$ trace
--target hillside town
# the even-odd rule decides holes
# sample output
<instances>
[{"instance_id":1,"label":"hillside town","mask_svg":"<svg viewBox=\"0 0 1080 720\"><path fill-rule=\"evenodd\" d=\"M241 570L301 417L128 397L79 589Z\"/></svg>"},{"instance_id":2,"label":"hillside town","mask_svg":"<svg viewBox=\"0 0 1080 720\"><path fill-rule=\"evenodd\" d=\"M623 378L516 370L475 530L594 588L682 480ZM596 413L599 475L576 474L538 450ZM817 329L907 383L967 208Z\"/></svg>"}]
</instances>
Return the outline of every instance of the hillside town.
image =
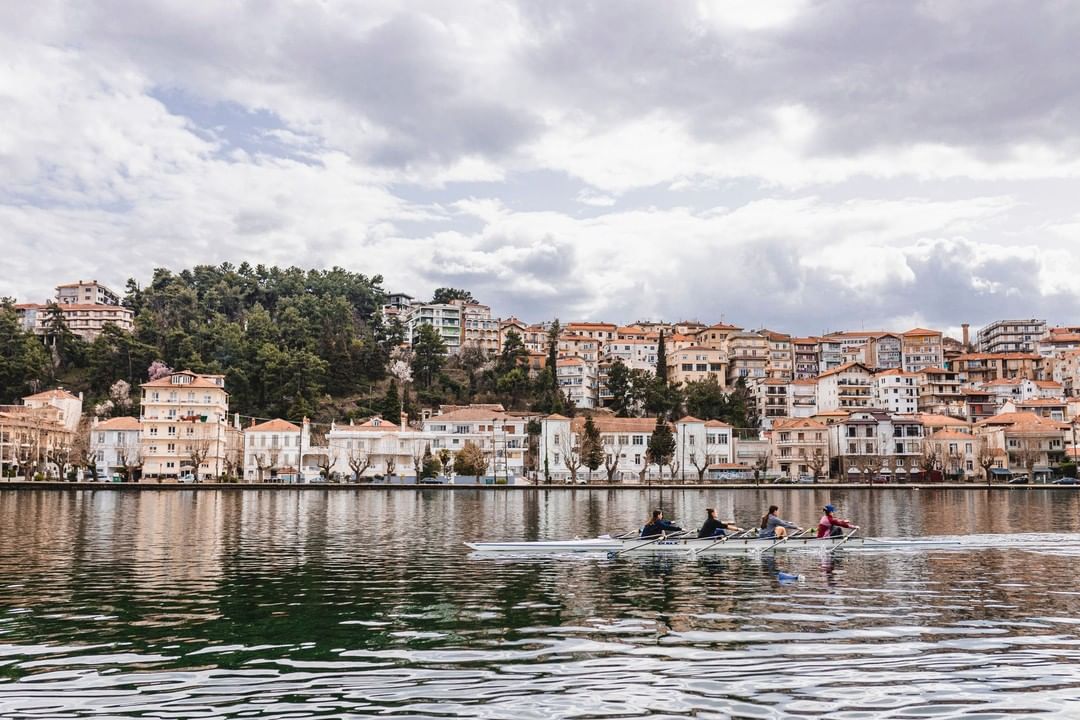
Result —
<instances>
[{"instance_id":1,"label":"hillside town","mask_svg":"<svg viewBox=\"0 0 1080 720\"><path fill-rule=\"evenodd\" d=\"M403 398L397 410L314 423L309 417L256 418L232 408L226 374L171 368L156 359L137 388L117 378L109 403L84 406L84 395L58 387L41 390L0 408L0 476L5 478L172 482L296 483L301 482L370 482L617 483L756 481L816 482L1007 481L1047 482L1063 476L1075 477L1076 427L1080 420L1080 326L1052 326L1038 319L998 320L954 339L935 329L843 330L810 336L720 322L529 322L492 315L491 308L467 297L430 304L400 293L385 295L380 322L400 327L402 354L434 330L449 356L471 353L491 359L513 348L512 363L533 382L545 372L557 384L562 412L492 403L441 404L408 412ZM131 333L135 316L118 294L95 280L58 285L55 301L14 305L23 330L47 339L58 314L72 334L91 342L106 330ZM668 388L710 388L722 399L737 393L748 402L745 427L714 417L696 418L687 399L650 413L647 400L627 390L628 375Z\"/></svg>"}]
</instances>

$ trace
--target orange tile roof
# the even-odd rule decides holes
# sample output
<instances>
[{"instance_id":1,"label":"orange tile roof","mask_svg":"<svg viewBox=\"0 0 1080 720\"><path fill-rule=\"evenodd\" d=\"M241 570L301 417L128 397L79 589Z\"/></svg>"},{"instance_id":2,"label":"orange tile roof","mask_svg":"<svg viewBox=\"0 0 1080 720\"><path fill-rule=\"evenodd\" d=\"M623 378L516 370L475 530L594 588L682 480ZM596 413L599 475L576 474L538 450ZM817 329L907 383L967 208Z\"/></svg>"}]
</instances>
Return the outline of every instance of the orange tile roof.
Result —
<instances>
[{"instance_id":1,"label":"orange tile roof","mask_svg":"<svg viewBox=\"0 0 1080 720\"><path fill-rule=\"evenodd\" d=\"M276 418L250 427L245 429L245 432L300 432L301 428L288 421L278 418Z\"/></svg>"},{"instance_id":2,"label":"orange tile roof","mask_svg":"<svg viewBox=\"0 0 1080 720\"><path fill-rule=\"evenodd\" d=\"M943 334L938 331L921 328L914 328L901 334L905 336L914 335L933 335L940 336Z\"/></svg>"},{"instance_id":3,"label":"orange tile roof","mask_svg":"<svg viewBox=\"0 0 1080 720\"><path fill-rule=\"evenodd\" d=\"M951 430L939 430L930 435L930 439L941 440L946 440L950 439L970 441L974 439L974 436L970 434Z\"/></svg>"},{"instance_id":4,"label":"orange tile roof","mask_svg":"<svg viewBox=\"0 0 1080 720\"><path fill-rule=\"evenodd\" d=\"M705 427L710 428L732 428L732 425L722 421L718 420L710 420L705 422Z\"/></svg>"},{"instance_id":5,"label":"orange tile roof","mask_svg":"<svg viewBox=\"0 0 1080 720\"><path fill-rule=\"evenodd\" d=\"M41 392L22 398L25 400L49 400L53 399L78 400L79 398L61 387Z\"/></svg>"},{"instance_id":6,"label":"orange tile roof","mask_svg":"<svg viewBox=\"0 0 1080 720\"><path fill-rule=\"evenodd\" d=\"M656 428L656 420L652 418L624 418L596 415L592 419L599 432L616 433L622 432L635 433L650 433ZM585 417L577 416L571 422L571 427L576 432L581 431L585 424Z\"/></svg>"},{"instance_id":7,"label":"orange tile roof","mask_svg":"<svg viewBox=\"0 0 1080 720\"><path fill-rule=\"evenodd\" d=\"M496 420L504 420L515 419L504 412L480 408L463 408L429 418L430 421L473 421Z\"/></svg>"},{"instance_id":8,"label":"orange tile roof","mask_svg":"<svg viewBox=\"0 0 1080 720\"><path fill-rule=\"evenodd\" d=\"M138 418L124 416L107 419L93 426L93 430L135 431L141 430L141 424Z\"/></svg>"},{"instance_id":9,"label":"orange tile roof","mask_svg":"<svg viewBox=\"0 0 1080 720\"><path fill-rule=\"evenodd\" d=\"M857 366L861 368L868 373L870 373L869 369L865 364L858 362L849 362L827 371L820 373L818 377L819 379L825 377L844 372Z\"/></svg>"},{"instance_id":10,"label":"orange tile roof","mask_svg":"<svg viewBox=\"0 0 1080 720\"><path fill-rule=\"evenodd\" d=\"M688 423L702 423L703 421L690 415L687 415L677 421L677 424Z\"/></svg>"},{"instance_id":11,"label":"orange tile roof","mask_svg":"<svg viewBox=\"0 0 1080 720\"><path fill-rule=\"evenodd\" d=\"M788 429L827 429L826 425L811 418L785 418L783 419L778 419L773 422L773 430Z\"/></svg>"}]
</instances>

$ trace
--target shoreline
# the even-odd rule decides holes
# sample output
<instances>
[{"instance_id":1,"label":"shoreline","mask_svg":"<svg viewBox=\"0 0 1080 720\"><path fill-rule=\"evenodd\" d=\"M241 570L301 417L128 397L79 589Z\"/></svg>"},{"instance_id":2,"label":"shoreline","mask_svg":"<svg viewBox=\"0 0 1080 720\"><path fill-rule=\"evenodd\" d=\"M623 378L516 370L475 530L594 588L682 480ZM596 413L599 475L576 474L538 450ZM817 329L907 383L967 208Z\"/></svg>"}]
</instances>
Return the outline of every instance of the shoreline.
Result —
<instances>
[{"instance_id":1,"label":"shoreline","mask_svg":"<svg viewBox=\"0 0 1080 720\"><path fill-rule=\"evenodd\" d=\"M291 491L407 491L431 490L438 491L492 491L496 492L543 491L575 492L579 491L648 490L795 490L799 491L856 489L865 490L912 490L935 489L966 490L1025 490L1032 489L1055 490L1080 490L1080 485L1028 484L1022 485L963 483L936 483L880 484L828 482L808 484L756 484L752 483L696 484L583 484L497 485L403 484L336 484L314 483L299 484L261 483L123 483L101 482L13 481L0 483L0 489L56 491L115 491L119 492L164 491L250 491L254 490Z\"/></svg>"}]
</instances>

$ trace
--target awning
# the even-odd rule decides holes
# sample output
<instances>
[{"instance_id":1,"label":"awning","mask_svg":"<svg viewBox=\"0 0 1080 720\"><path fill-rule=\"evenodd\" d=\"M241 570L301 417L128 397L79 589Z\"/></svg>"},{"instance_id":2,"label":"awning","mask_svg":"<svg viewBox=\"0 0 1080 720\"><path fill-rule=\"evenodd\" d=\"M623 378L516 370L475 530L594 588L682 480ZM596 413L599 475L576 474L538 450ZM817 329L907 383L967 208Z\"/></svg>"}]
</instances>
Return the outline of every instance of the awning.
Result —
<instances>
[{"instance_id":1,"label":"awning","mask_svg":"<svg viewBox=\"0 0 1080 720\"><path fill-rule=\"evenodd\" d=\"M1010 470L1005 468L991 468L991 475L1010 475L1012 474Z\"/></svg>"}]
</instances>

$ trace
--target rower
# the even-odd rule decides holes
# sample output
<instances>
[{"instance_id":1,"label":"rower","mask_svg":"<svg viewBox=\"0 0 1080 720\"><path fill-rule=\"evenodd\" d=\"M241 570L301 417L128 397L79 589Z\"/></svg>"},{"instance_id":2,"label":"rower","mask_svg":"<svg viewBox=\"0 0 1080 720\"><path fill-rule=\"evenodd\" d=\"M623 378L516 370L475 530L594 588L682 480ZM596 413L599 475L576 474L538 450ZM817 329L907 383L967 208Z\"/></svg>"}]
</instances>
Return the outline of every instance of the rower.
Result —
<instances>
[{"instance_id":1,"label":"rower","mask_svg":"<svg viewBox=\"0 0 1080 720\"><path fill-rule=\"evenodd\" d=\"M835 507L831 504L827 504L823 509L824 514L819 521L817 533L817 538L832 537L843 535L843 528L849 528L855 530L859 529L859 526L851 524L849 521L835 517Z\"/></svg>"},{"instance_id":2,"label":"rower","mask_svg":"<svg viewBox=\"0 0 1080 720\"><path fill-rule=\"evenodd\" d=\"M667 533L681 531L682 528L671 522L664 519L662 510L657 509L652 512L651 520L641 529L640 537L653 537Z\"/></svg>"},{"instance_id":3,"label":"rower","mask_svg":"<svg viewBox=\"0 0 1080 720\"><path fill-rule=\"evenodd\" d=\"M726 535L725 530L730 530L742 533L743 529L727 522L717 520L715 509L706 508L707 518L698 533L698 538L705 538Z\"/></svg>"},{"instance_id":4,"label":"rower","mask_svg":"<svg viewBox=\"0 0 1080 720\"><path fill-rule=\"evenodd\" d=\"M777 514L779 509L778 506L770 505L767 513L761 517L758 538L783 538L786 534L786 530L790 529L801 532L803 529L792 523L781 519Z\"/></svg>"}]
</instances>

